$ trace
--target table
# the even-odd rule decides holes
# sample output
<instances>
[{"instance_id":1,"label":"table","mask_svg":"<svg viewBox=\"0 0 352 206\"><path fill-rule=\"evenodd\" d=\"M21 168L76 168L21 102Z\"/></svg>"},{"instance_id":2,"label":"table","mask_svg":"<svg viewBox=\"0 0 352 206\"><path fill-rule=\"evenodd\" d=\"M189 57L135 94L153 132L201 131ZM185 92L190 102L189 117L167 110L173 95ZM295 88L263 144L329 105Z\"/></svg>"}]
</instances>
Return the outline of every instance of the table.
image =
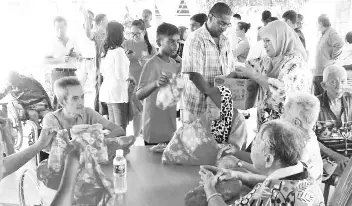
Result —
<instances>
[{"instance_id":1,"label":"table","mask_svg":"<svg viewBox=\"0 0 352 206\"><path fill-rule=\"evenodd\" d=\"M127 193L113 205L130 206L183 206L185 194L186 194L191 190L198 186L200 180L199 171L199 166L166 165L162 164L161 159L161 154L150 152L149 147L141 146L133 146L130 153L126 157L128 161L127 174ZM107 165L102 165L103 172L113 180L113 171L112 164Z\"/></svg>"}]
</instances>

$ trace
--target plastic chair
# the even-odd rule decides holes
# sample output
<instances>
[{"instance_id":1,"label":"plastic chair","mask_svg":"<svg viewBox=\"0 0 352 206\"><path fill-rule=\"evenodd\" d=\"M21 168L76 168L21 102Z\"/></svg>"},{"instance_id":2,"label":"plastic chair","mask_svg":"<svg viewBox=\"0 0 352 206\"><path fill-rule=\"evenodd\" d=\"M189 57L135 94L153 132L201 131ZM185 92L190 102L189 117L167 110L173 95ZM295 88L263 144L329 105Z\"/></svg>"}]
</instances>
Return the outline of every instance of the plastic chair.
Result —
<instances>
[{"instance_id":1,"label":"plastic chair","mask_svg":"<svg viewBox=\"0 0 352 206\"><path fill-rule=\"evenodd\" d=\"M25 169L20 176L19 183L19 198L20 206L25 206L29 205L38 206L44 206L42 198L40 196L39 182L38 182L35 171L30 169ZM29 204L30 201L26 201L26 197L25 193L28 192L29 192L27 187L27 189L25 188L32 184L29 184L28 181L24 181L26 180L30 180L34 187L29 189L31 192L35 192L35 190L38 194L38 195L37 199L33 202L35 202L35 204ZM36 198L31 195L28 197L34 198Z\"/></svg>"}]
</instances>

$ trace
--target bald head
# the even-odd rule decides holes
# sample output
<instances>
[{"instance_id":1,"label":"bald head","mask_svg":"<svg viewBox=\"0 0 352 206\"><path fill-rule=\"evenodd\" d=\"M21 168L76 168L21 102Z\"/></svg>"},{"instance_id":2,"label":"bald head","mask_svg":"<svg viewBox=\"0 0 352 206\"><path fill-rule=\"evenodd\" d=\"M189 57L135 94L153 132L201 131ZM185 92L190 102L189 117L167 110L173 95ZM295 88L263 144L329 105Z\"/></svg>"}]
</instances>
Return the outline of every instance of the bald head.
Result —
<instances>
[{"instance_id":1,"label":"bald head","mask_svg":"<svg viewBox=\"0 0 352 206\"><path fill-rule=\"evenodd\" d=\"M10 71L8 74L8 80L11 85L18 85L19 82L20 84L20 74L16 71Z\"/></svg>"},{"instance_id":2,"label":"bald head","mask_svg":"<svg viewBox=\"0 0 352 206\"><path fill-rule=\"evenodd\" d=\"M347 73L344 67L336 65L332 65L325 68L325 69L323 73L323 82L326 82L333 78L337 76L341 77L345 77L347 80Z\"/></svg>"}]
</instances>

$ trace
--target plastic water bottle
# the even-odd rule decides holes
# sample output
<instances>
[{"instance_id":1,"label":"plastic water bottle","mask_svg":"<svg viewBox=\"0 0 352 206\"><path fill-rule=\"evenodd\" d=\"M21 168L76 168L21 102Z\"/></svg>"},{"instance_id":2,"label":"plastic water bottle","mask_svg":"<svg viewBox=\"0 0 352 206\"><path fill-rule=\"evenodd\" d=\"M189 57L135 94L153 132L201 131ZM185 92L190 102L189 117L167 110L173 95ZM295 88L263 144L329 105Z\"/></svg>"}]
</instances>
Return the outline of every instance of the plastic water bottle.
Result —
<instances>
[{"instance_id":1,"label":"plastic water bottle","mask_svg":"<svg viewBox=\"0 0 352 206\"><path fill-rule=\"evenodd\" d=\"M122 150L118 149L120 150L116 150L116 156L113 161L113 167L114 185L114 189L116 194L121 194L126 193L127 189L127 162L124 156L123 155L123 150Z\"/></svg>"}]
</instances>

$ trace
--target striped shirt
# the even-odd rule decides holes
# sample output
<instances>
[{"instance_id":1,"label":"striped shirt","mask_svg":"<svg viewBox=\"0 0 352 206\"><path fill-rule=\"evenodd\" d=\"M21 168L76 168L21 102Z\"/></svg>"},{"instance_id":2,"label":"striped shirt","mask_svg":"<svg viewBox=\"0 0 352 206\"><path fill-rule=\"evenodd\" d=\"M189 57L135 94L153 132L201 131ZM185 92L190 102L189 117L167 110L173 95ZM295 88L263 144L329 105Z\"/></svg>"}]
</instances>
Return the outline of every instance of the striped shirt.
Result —
<instances>
[{"instance_id":1,"label":"striped shirt","mask_svg":"<svg viewBox=\"0 0 352 206\"><path fill-rule=\"evenodd\" d=\"M230 66L231 62L229 58L232 55L229 40L223 35L220 36L219 45L219 49L210 34L205 23L205 25L194 32L188 37L184 45L182 61L182 72L184 73L193 72L201 74L207 83L212 87L214 86L214 78L217 76L227 74L230 72ZM185 88L183 97L186 110L195 115L199 116L206 111L206 98L189 79L187 74L184 74L185 80Z\"/></svg>"}]
</instances>

